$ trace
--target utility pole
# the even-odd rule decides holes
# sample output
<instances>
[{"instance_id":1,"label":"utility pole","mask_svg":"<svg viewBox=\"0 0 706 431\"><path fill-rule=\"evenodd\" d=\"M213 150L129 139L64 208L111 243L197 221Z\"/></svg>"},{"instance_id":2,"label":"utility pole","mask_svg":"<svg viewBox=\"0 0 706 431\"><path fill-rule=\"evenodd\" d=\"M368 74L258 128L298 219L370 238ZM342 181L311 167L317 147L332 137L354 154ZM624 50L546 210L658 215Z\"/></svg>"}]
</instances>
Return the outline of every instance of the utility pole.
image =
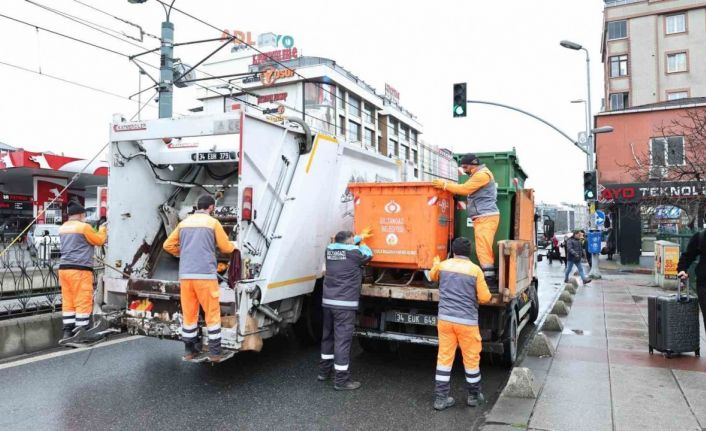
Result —
<instances>
[{"instance_id":1,"label":"utility pole","mask_svg":"<svg viewBox=\"0 0 706 431\"><path fill-rule=\"evenodd\" d=\"M166 21L162 22L161 29L160 70L159 93L159 118L171 118L173 111L173 81L174 77L173 62L174 25L169 20L169 14Z\"/></svg>"}]
</instances>

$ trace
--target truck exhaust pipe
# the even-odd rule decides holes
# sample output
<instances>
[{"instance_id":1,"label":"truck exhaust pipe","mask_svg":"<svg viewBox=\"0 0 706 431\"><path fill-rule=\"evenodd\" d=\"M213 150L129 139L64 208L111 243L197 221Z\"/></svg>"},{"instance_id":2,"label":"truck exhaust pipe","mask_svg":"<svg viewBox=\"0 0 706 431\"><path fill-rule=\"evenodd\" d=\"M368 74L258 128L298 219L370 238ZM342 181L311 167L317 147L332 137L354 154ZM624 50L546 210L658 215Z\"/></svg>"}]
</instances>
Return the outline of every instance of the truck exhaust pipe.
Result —
<instances>
[{"instance_id":1,"label":"truck exhaust pipe","mask_svg":"<svg viewBox=\"0 0 706 431\"><path fill-rule=\"evenodd\" d=\"M286 117L287 121L297 124L303 128L305 135L305 143L302 147L300 144L300 154L306 154L310 152L312 148L313 143L312 134L310 129L307 123L302 120L298 118L292 117Z\"/></svg>"}]
</instances>

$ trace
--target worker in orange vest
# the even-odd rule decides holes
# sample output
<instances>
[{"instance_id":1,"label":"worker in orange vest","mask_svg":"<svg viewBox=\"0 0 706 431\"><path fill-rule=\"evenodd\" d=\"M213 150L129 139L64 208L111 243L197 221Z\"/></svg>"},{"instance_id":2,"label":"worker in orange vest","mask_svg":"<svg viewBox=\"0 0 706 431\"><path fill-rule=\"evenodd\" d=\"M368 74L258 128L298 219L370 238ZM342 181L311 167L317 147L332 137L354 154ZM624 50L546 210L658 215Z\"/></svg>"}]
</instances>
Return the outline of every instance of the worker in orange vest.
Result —
<instances>
[{"instance_id":1,"label":"worker in orange vest","mask_svg":"<svg viewBox=\"0 0 706 431\"><path fill-rule=\"evenodd\" d=\"M430 279L439 282L439 300L437 324L438 338L438 352L435 381L435 392L434 409L443 410L454 405L454 399L449 396L451 372L457 349L460 345L463 358L468 393L467 406L475 407L483 403L484 399L481 389L481 377L479 365L482 346L481 336L479 330L478 311L479 305L490 302L491 296L484 278L482 270L469 259L470 251L470 242L467 238L459 237L452 242L453 258L441 262L436 256L430 274Z\"/></svg>"},{"instance_id":2,"label":"worker in orange vest","mask_svg":"<svg viewBox=\"0 0 706 431\"><path fill-rule=\"evenodd\" d=\"M492 173L485 165L481 164L479 158L474 154L465 154L461 160L460 168L470 177L464 184L458 184L438 179L433 180L434 187L449 191L453 194L467 196L467 213L473 224L476 253L478 260L488 284L497 285L497 277L495 267L495 258L493 248L495 237L499 223L500 215L497 205L497 184Z\"/></svg>"},{"instance_id":3,"label":"worker in orange vest","mask_svg":"<svg viewBox=\"0 0 706 431\"><path fill-rule=\"evenodd\" d=\"M179 267L180 295L183 320L181 337L185 344L186 352L182 359L189 361L194 360L200 352L198 340L198 327L199 305L204 309L208 336L209 360L216 363L226 359L221 347L221 327L220 290L217 278L216 246L222 253L232 253L235 249L235 244L230 242L220 222L211 216L215 208L215 199L209 195L203 195L198 198L196 212L180 222L164 243L163 249L173 255L180 258ZM232 352L226 356L232 356Z\"/></svg>"},{"instance_id":4,"label":"worker in orange vest","mask_svg":"<svg viewBox=\"0 0 706 431\"><path fill-rule=\"evenodd\" d=\"M86 212L83 206L77 202L71 201L67 207L68 220L59 229L61 256L59 266L59 280L62 296L63 337L58 343L62 345L74 341L78 342L85 341L83 333L89 329L93 307L93 262L95 246L101 246L106 242L107 236L106 226L102 225L96 233L90 225L86 223Z\"/></svg>"}]
</instances>

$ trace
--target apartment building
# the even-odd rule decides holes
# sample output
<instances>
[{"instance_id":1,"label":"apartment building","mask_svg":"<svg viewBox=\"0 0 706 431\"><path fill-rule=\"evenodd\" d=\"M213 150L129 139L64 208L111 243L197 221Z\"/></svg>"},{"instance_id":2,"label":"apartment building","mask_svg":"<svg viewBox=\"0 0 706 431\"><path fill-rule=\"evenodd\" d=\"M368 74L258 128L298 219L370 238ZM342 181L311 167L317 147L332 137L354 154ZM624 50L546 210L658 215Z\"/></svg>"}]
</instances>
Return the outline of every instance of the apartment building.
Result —
<instances>
[{"instance_id":1,"label":"apartment building","mask_svg":"<svg viewBox=\"0 0 706 431\"><path fill-rule=\"evenodd\" d=\"M602 59L604 67L604 111L614 111L676 99L706 96L706 1L698 0L605 0L602 45Z\"/></svg>"}]
</instances>

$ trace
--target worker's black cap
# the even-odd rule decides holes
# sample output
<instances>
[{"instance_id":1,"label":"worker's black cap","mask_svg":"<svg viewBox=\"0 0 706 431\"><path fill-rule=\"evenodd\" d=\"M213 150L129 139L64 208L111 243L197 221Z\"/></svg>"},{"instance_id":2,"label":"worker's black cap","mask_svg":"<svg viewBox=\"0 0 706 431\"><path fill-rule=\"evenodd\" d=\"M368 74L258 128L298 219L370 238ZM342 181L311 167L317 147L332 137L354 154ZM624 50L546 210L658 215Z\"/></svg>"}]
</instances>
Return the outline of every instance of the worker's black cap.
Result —
<instances>
[{"instance_id":1,"label":"worker's black cap","mask_svg":"<svg viewBox=\"0 0 706 431\"><path fill-rule=\"evenodd\" d=\"M215 201L214 197L210 195L204 194L199 197L197 201L197 209L203 210L204 209L208 209L211 205L215 205Z\"/></svg>"},{"instance_id":2,"label":"worker's black cap","mask_svg":"<svg viewBox=\"0 0 706 431\"><path fill-rule=\"evenodd\" d=\"M72 201L68 203L67 212L68 216L76 215L85 213L86 212L84 207L79 203L74 201Z\"/></svg>"},{"instance_id":3,"label":"worker's black cap","mask_svg":"<svg viewBox=\"0 0 706 431\"><path fill-rule=\"evenodd\" d=\"M461 256L470 257L471 249L471 243L469 239L464 237L459 237L454 239L452 243L452 250L453 254L457 256Z\"/></svg>"},{"instance_id":4,"label":"worker's black cap","mask_svg":"<svg viewBox=\"0 0 706 431\"><path fill-rule=\"evenodd\" d=\"M463 156L461 160L461 165L477 165L481 164L479 159L476 155L472 153L468 153Z\"/></svg>"}]
</instances>

